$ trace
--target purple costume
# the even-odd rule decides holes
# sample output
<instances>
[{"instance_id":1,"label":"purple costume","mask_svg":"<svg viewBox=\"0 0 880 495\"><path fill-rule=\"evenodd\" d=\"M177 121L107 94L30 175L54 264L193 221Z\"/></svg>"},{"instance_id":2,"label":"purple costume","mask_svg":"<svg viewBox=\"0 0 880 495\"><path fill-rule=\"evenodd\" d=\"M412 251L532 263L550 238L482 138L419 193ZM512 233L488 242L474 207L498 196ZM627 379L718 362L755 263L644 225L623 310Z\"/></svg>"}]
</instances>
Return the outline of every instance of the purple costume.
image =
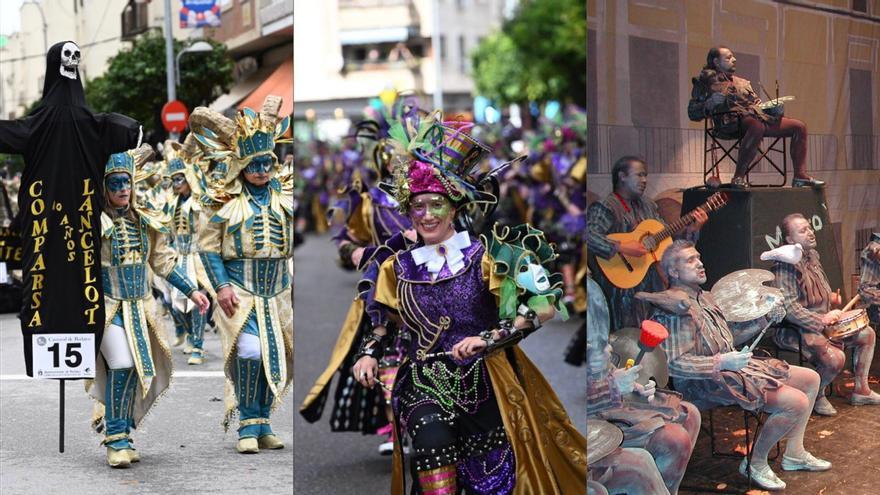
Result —
<instances>
[{"instance_id":1,"label":"purple costume","mask_svg":"<svg viewBox=\"0 0 880 495\"><path fill-rule=\"evenodd\" d=\"M474 494L511 494L515 483L515 459L505 431L484 359L479 355L460 363L447 356L425 359L426 354L448 351L463 338L477 335L484 330L494 328L498 325L498 306L487 282L488 270L484 265L485 246L471 238L471 245L462 250L465 266L454 275L446 264L434 280L425 266L416 265L411 250L401 252L384 263L380 272L375 304L381 314L391 308L399 310L405 326L401 329L408 359L399 370L393 393L393 407L401 429L406 430L413 441L413 461L416 471L425 471L452 464L456 464L458 483Z\"/></svg>"}]
</instances>

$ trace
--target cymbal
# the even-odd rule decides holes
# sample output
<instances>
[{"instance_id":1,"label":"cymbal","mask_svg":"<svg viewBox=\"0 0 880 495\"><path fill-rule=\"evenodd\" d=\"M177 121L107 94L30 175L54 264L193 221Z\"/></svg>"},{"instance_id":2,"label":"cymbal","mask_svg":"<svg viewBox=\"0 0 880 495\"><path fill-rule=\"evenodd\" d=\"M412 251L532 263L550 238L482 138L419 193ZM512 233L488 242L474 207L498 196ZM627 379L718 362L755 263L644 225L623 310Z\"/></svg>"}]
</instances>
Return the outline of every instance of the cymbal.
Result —
<instances>
[{"instance_id":1,"label":"cymbal","mask_svg":"<svg viewBox=\"0 0 880 495\"><path fill-rule=\"evenodd\" d=\"M623 432L611 423L600 419L587 419L587 456L588 464L594 463L604 458L617 449L621 444L623 440Z\"/></svg>"},{"instance_id":2,"label":"cymbal","mask_svg":"<svg viewBox=\"0 0 880 495\"><path fill-rule=\"evenodd\" d=\"M664 388L669 381L667 356L663 347L657 346L650 352L645 353L640 363L642 368L636 381L644 386L652 376L658 388ZM635 359L640 351L639 343L640 329L634 328L621 328L611 334L609 342L612 347L612 353L619 357L617 367L623 367L628 359Z\"/></svg>"}]
</instances>

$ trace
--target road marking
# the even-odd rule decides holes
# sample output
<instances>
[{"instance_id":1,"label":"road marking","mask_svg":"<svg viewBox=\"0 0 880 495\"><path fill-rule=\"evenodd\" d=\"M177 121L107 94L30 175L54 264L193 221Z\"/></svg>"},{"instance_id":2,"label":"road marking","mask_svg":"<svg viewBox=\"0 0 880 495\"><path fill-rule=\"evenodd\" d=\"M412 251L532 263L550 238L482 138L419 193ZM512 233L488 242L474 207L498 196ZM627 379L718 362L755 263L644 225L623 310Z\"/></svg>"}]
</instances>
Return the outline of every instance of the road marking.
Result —
<instances>
[{"instance_id":1,"label":"road marking","mask_svg":"<svg viewBox=\"0 0 880 495\"><path fill-rule=\"evenodd\" d=\"M202 378L225 377L224 373L221 371L181 371L173 373L173 378ZM7 374L5 375L0 375L0 381L12 381L35 380L35 379L23 374Z\"/></svg>"}]
</instances>

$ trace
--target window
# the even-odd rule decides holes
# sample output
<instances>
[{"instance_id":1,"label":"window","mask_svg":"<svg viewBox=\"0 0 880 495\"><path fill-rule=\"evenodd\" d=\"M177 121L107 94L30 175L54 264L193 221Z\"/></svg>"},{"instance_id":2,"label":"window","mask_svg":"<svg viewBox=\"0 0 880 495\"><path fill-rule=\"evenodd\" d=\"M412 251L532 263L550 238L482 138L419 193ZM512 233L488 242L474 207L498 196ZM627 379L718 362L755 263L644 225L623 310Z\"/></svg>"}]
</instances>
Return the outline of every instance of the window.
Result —
<instances>
[{"instance_id":1,"label":"window","mask_svg":"<svg viewBox=\"0 0 880 495\"><path fill-rule=\"evenodd\" d=\"M466 46L465 36L460 34L458 38L459 50L459 71L462 73L467 73L468 65L467 53Z\"/></svg>"},{"instance_id":2,"label":"window","mask_svg":"<svg viewBox=\"0 0 880 495\"><path fill-rule=\"evenodd\" d=\"M852 10L857 12L868 13L868 4L867 0L852 0Z\"/></svg>"}]
</instances>

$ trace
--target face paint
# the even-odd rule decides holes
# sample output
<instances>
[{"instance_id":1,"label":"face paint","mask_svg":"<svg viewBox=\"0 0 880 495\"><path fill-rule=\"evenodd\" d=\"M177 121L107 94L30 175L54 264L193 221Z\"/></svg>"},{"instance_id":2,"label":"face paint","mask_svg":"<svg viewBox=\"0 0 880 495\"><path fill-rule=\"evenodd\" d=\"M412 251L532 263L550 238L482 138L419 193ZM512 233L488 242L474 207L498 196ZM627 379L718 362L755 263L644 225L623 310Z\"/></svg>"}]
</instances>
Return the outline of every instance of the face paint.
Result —
<instances>
[{"instance_id":1,"label":"face paint","mask_svg":"<svg viewBox=\"0 0 880 495\"><path fill-rule=\"evenodd\" d=\"M185 176L181 174L177 174L172 177L171 182L174 187L178 187L186 182Z\"/></svg>"},{"instance_id":2,"label":"face paint","mask_svg":"<svg viewBox=\"0 0 880 495\"><path fill-rule=\"evenodd\" d=\"M116 193L124 190L131 189L131 181L130 177L126 174L114 175L109 176L106 180L106 186L108 190L112 193Z\"/></svg>"},{"instance_id":3,"label":"face paint","mask_svg":"<svg viewBox=\"0 0 880 495\"><path fill-rule=\"evenodd\" d=\"M244 170L245 173L269 173L272 169L274 165L274 161L272 157L268 155L265 155L254 158L247 166Z\"/></svg>"},{"instance_id":4,"label":"face paint","mask_svg":"<svg viewBox=\"0 0 880 495\"><path fill-rule=\"evenodd\" d=\"M524 258L525 264L520 266L520 270L516 277L516 281L519 286L534 294L540 294L549 289L550 284L547 272L543 266L531 262L531 257Z\"/></svg>"},{"instance_id":5,"label":"face paint","mask_svg":"<svg viewBox=\"0 0 880 495\"><path fill-rule=\"evenodd\" d=\"M409 209L410 214L416 218L423 218L429 212L434 218L446 218L449 214L451 210L451 205L448 199L441 195L434 194L430 195L423 195L411 202Z\"/></svg>"}]
</instances>

